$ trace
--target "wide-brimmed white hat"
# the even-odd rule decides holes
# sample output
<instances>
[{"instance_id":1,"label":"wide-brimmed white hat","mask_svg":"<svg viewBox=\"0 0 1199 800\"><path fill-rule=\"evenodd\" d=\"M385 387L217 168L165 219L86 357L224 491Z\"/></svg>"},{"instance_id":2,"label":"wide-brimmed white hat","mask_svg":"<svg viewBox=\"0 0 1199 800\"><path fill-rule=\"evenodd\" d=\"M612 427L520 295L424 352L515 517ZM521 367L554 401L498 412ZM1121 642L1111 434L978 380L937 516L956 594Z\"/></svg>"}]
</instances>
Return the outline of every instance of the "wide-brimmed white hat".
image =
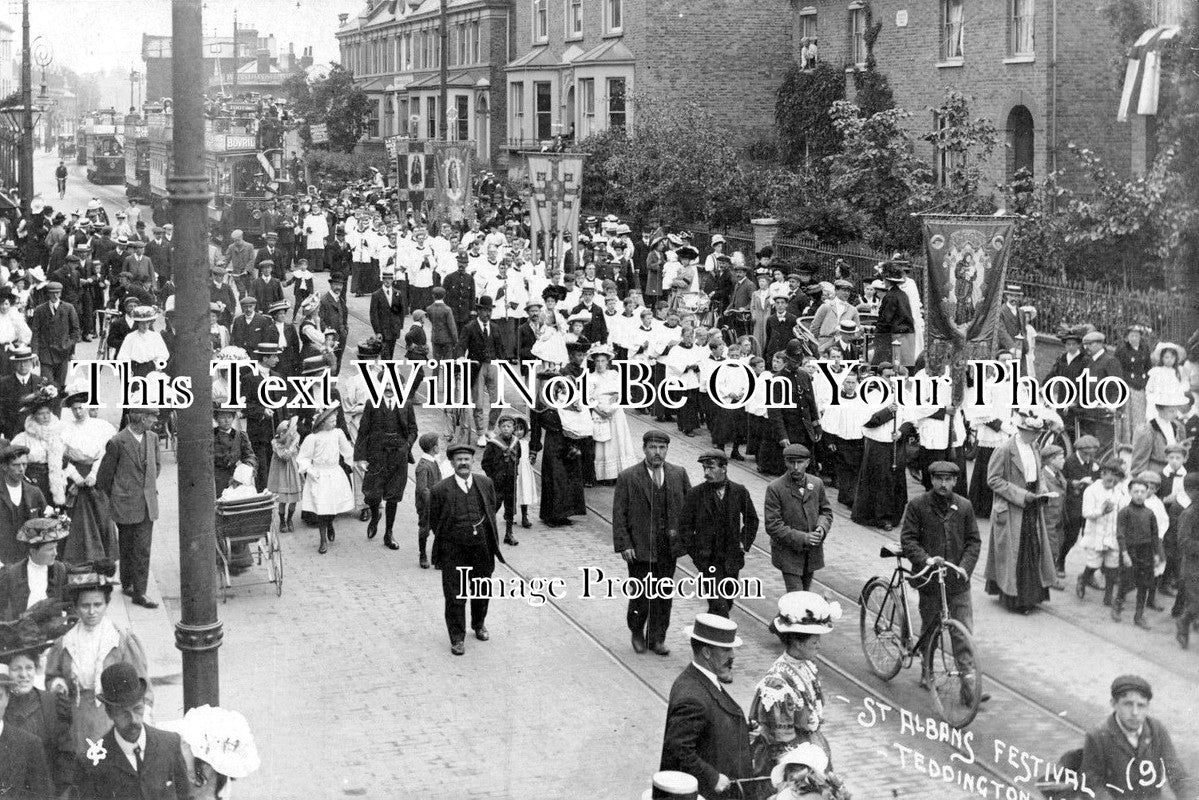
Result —
<instances>
[{"instance_id":1,"label":"wide-brimmed white hat","mask_svg":"<svg viewBox=\"0 0 1199 800\"><path fill-rule=\"evenodd\" d=\"M228 709L203 705L189 710L182 719L163 723L160 727L177 733L192 752L193 757L208 764L219 774L235 779L246 778L260 767L260 760L252 733L246 720L242 714Z\"/></svg>"},{"instance_id":2,"label":"wide-brimmed white hat","mask_svg":"<svg viewBox=\"0 0 1199 800\"><path fill-rule=\"evenodd\" d=\"M781 633L826 634L833 630L833 623L842 616L842 609L838 603L829 601L814 592L798 591L785 594L778 600L778 613L773 622L774 628Z\"/></svg>"},{"instance_id":3,"label":"wide-brimmed white hat","mask_svg":"<svg viewBox=\"0 0 1199 800\"><path fill-rule=\"evenodd\" d=\"M652 780L652 788L645 790L640 800L652 800L655 790L662 796L679 800L698 799L698 779L691 774L672 770L664 770L654 774Z\"/></svg>"},{"instance_id":4,"label":"wide-brimmed white hat","mask_svg":"<svg viewBox=\"0 0 1199 800\"><path fill-rule=\"evenodd\" d=\"M1158 364L1163 353L1168 350L1174 350L1176 357L1176 366L1181 366L1186 360L1186 351L1182 346L1176 343L1165 341L1160 341L1155 347L1151 355L1151 360L1154 365Z\"/></svg>"},{"instance_id":5,"label":"wide-brimmed white hat","mask_svg":"<svg viewBox=\"0 0 1199 800\"><path fill-rule=\"evenodd\" d=\"M1191 405L1191 399L1178 387L1174 387L1161 394L1155 394L1150 398L1153 405L1167 407L1183 407Z\"/></svg>"},{"instance_id":6,"label":"wide-brimmed white hat","mask_svg":"<svg viewBox=\"0 0 1199 800\"><path fill-rule=\"evenodd\" d=\"M821 747L810 742L804 742L780 756L770 775L772 785L776 788L780 787L784 781L786 768L791 765L804 765L821 774L827 772L829 761L828 756Z\"/></svg>"}]
</instances>

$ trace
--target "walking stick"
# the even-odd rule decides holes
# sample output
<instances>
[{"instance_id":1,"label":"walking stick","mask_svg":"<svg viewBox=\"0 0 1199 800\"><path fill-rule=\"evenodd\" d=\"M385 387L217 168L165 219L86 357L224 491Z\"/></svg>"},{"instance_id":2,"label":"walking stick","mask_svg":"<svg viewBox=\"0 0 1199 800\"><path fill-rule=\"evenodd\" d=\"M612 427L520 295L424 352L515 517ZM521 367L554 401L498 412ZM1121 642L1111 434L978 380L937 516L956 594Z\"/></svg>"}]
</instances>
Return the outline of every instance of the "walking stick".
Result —
<instances>
[{"instance_id":1,"label":"walking stick","mask_svg":"<svg viewBox=\"0 0 1199 800\"><path fill-rule=\"evenodd\" d=\"M896 435L898 428L898 412L896 411L893 416L892 423L892 456L891 469L893 473L897 467L897 440ZM897 339L892 339L892 363L896 372L898 372L898 362L901 346L901 341Z\"/></svg>"}]
</instances>

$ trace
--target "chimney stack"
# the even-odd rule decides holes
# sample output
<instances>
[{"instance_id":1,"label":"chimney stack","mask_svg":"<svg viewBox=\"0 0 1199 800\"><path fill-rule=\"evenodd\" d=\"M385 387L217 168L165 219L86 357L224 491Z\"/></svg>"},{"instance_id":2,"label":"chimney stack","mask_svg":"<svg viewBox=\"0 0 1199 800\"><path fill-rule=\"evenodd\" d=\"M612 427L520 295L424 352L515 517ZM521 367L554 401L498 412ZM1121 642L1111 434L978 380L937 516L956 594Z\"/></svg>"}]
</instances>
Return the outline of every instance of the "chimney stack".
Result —
<instances>
[{"instance_id":1,"label":"chimney stack","mask_svg":"<svg viewBox=\"0 0 1199 800\"><path fill-rule=\"evenodd\" d=\"M270 70L270 63L271 59L269 50L265 49L260 49L257 53L257 64L256 71L259 73L268 73Z\"/></svg>"},{"instance_id":2,"label":"chimney stack","mask_svg":"<svg viewBox=\"0 0 1199 800\"><path fill-rule=\"evenodd\" d=\"M338 16L338 20L339 26L344 26L348 20L349 14L347 13L339 13Z\"/></svg>"}]
</instances>

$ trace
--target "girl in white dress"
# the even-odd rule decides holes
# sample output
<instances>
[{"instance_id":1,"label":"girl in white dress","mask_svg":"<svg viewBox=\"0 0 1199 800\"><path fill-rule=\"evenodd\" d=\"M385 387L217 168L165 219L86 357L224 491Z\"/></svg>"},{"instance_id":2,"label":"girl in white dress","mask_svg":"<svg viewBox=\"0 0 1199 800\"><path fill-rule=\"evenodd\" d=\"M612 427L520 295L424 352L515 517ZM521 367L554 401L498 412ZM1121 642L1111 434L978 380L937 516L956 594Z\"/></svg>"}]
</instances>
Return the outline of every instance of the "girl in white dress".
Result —
<instances>
[{"instance_id":1,"label":"girl in white dress","mask_svg":"<svg viewBox=\"0 0 1199 800\"><path fill-rule=\"evenodd\" d=\"M31 331L21 310L15 305L17 298L11 287L6 286L0 293L0 376L14 373L9 352L19 346L28 346L31 341Z\"/></svg>"},{"instance_id":2,"label":"girl in white dress","mask_svg":"<svg viewBox=\"0 0 1199 800\"><path fill-rule=\"evenodd\" d=\"M617 371L610 369L613 352L608 344L597 344L592 346L588 356L592 366L586 377L588 394L592 407L592 415L596 430L594 463L596 479L601 482L615 480L621 471L638 463L641 457L635 449L625 412L619 404L620 383Z\"/></svg>"},{"instance_id":3,"label":"girl in white dress","mask_svg":"<svg viewBox=\"0 0 1199 800\"><path fill-rule=\"evenodd\" d=\"M531 454L528 440L529 424L523 417L514 416L514 433L519 442L520 454L517 464L516 489L516 501L521 513L521 527L530 529L531 523L528 518L528 509L530 505L538 504L540 500L538 481L533 469L537 454Z\"/></svg>"},{"instance_id":4,"label":"girl in white dress","mask_svg":"<svg viewBox=\"0 0 1199 800\"><path fill-rule=\"evenodd\" d=\"M353 447L336 423L337 406L320 411L314 419L312 432L303 440L296 462L304 481L301 497L301 510L317 516L320 535L319 553L326 554L328 544L334 540L333 518L338 514L353 510L354 501L349 480L340 465L339 459L353 463Z\"/></svg>"},{"instance_id":5,"label":"girl in white dress","mask_svg":"<svg viewBox=\"0 0 1199 800\"><path fill-rule=\"evenodd\" d=\"M1157 344L1151 355L1152 366L1149 371L1145 390L1146 402L1146 417L1148 421L1156 418L1155 398L1174 396L1179 393L1186 393L1190 388L1181 369L1185 354L1184 348L1177 344L1163 341Z\"/></svg>"}]
</instances>

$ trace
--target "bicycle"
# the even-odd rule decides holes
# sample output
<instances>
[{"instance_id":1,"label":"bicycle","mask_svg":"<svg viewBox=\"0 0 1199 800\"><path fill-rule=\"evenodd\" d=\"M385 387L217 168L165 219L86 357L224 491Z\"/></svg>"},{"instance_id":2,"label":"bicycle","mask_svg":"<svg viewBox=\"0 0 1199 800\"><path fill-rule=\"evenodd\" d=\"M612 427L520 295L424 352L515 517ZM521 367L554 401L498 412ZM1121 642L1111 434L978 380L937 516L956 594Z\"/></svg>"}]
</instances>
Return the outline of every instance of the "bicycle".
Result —
<instances>
[{"instance_id":1,"label":"bicycle","mask_svg":"<svg viewBox=\"0 0 1199 800\"><path fill-rule=\"evenodd\" d=\"M968 580L968 575L958 566L948 562L930 563L916 573L903 567L903 554L884 547L880 549L880 558L896 558L896 567L889 581L877 576L869 578L860 595L860 627L863 651L867 662L874 674L885 681L891 680L903 668L910 667L919 654L922 666L921 685L929 692L936 711L941 719L957 728L967 727L977 714L982 696L982 676L976 647L967 628L949 615L944 578L946 571L952 569ZM913 625L908 603L906 583L918 589L934 578L938 579L941 602L941 615L926 634L913 639Z\"/></svg>"}]
</instances>

